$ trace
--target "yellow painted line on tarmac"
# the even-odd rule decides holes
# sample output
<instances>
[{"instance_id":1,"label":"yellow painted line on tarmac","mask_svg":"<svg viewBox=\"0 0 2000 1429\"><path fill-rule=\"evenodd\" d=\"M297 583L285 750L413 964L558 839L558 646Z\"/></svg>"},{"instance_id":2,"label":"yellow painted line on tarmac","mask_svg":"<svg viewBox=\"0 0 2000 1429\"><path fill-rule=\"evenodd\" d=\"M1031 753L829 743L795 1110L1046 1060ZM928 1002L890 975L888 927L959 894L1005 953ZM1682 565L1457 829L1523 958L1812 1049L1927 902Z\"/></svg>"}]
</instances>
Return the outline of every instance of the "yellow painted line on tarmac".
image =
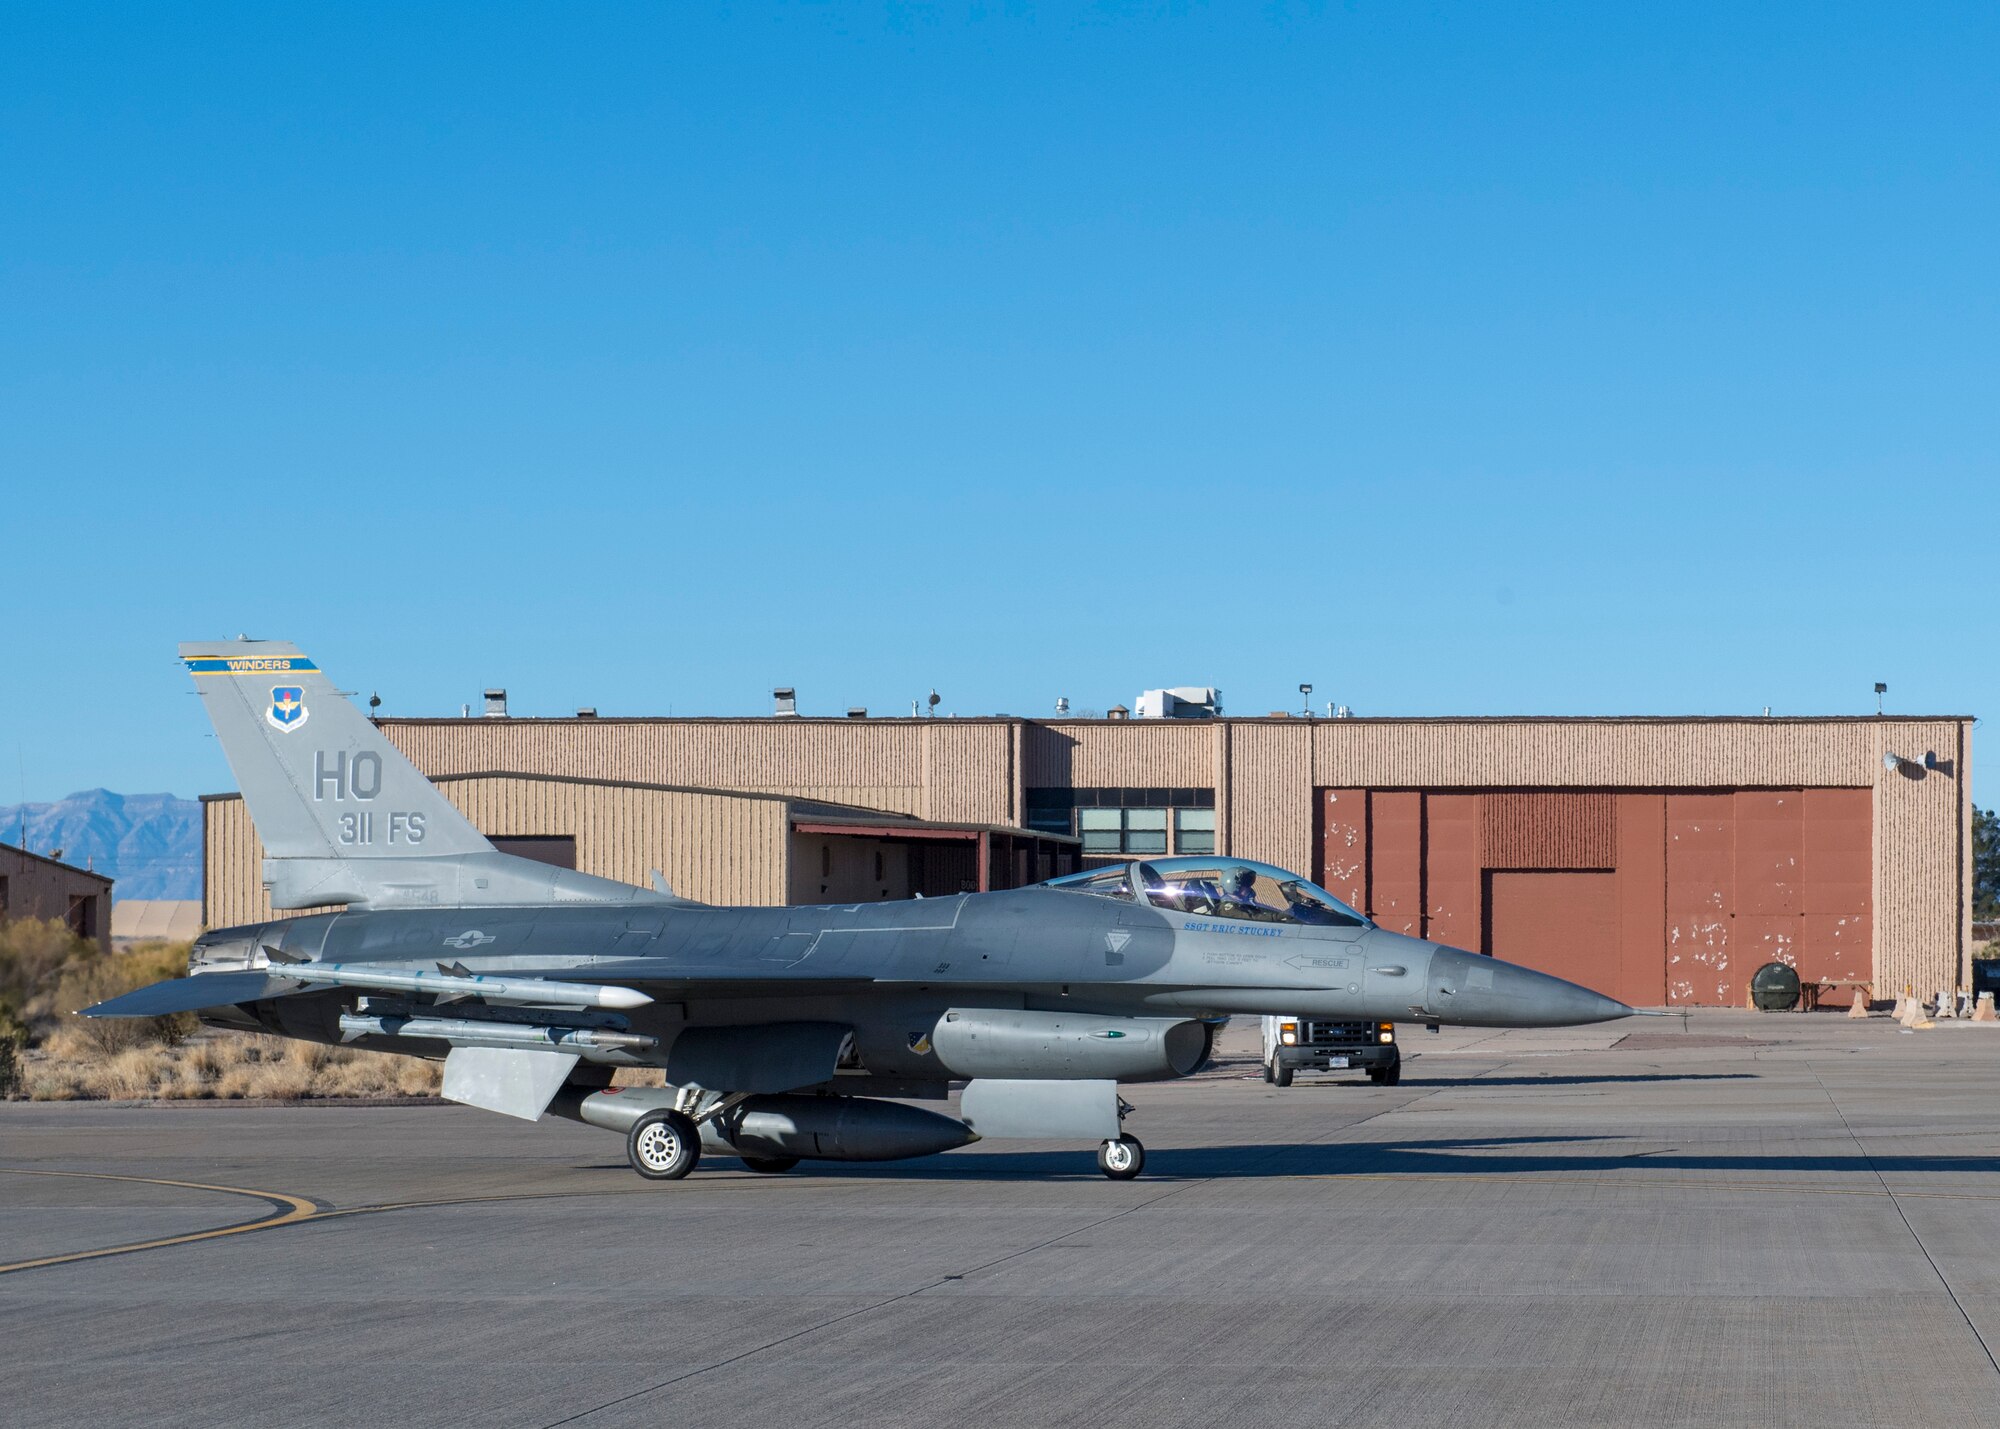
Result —
<instances>
[{"instance_id":1,"label":"yellow painted line on tarmac","mask_svg":"<svg viewBox=\"0 0 2000 1429\"><path fill-rule=\"evenodd\" d=\"M614 1190L536 1192L438 1198L321 1209L309 1199L282 1192L136 1176L0 1167L0 1173L100 1180L214 1192L266 1200L274 1206L272 1214L249 1221L202 1231L0 1264L0 1275L176 1246L271 1229L397 1211L515 1201L644 1194L644 1186Z\"/></svg>"},{"instance_id":2,"label":"yellow painted line on tarmac","mask_svg":"<svg viewBox=\"0 0 2000 1429\"><path fill-rule=\"evenodd\" d=\"M305 1222L322 1214L311 1200L282 1192L167 1179L97 1173L1 1168L7 1174L101 1180L203 1191L263 1200L272 1204L272 1213L253 1220L192 1233L32 1259L0 1265L0 1276L8 1273L202 1241Z\"/></svg>"}]
</instances>

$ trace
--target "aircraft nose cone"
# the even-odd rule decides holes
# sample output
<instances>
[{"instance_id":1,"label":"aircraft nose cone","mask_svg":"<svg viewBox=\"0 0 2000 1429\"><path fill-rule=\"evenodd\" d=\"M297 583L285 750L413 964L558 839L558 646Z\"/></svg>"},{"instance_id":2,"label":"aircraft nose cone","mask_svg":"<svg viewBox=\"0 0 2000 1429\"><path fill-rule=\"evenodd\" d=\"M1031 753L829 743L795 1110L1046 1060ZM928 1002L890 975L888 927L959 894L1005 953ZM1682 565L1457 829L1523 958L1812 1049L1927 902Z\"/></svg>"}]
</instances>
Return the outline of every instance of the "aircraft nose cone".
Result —
<instances>
[{"instance_id":1,"label":"aircraft nose cone","mask_svg":"<svg viewBox=\"0 0 2000 1429\"><path fill-rule=\"evenodd\" d=\"M1465 1025L1506 1026L1562 1026L1595 1023L1633 1015L1628 1005L1570 981L1494 958L1467 953L1456 949L1441 949L1431 962L1430 1007L1446 1021Z\"/></svg>"}]
</instances>

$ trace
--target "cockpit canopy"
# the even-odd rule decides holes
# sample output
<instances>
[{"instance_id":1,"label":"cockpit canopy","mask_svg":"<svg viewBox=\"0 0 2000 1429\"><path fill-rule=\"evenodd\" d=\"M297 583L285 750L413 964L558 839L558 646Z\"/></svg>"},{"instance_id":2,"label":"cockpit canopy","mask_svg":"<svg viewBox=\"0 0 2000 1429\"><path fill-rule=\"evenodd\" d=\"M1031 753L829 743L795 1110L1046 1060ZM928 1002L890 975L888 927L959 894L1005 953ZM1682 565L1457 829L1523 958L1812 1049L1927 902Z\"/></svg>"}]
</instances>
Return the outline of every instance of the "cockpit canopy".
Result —
<instances>
[{"instance_id":1,"label":"cockpit canopy","mask_svg":"<svg viewBox=\"0 0 2000 1429\"><path fill-rule=\"evenodd\" d=\"M1143 901L1166 911L1209 917L1310 926L1370 926L1366 917L1307 880L1271 865L1248 860L1212 857L1173 858L1129 863L1051 879L1044 886L1131 901Z\"/></svg>"}]
</instances>

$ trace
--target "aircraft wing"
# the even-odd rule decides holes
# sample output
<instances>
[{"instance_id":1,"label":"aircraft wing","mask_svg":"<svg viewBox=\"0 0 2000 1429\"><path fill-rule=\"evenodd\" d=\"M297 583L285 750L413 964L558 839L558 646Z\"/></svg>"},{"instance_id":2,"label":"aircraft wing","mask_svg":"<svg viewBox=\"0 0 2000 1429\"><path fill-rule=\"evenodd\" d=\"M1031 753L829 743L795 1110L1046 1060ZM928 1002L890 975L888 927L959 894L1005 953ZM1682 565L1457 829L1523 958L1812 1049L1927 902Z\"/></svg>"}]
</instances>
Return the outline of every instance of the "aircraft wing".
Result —
<instances>
[{"instance_id":1,"label":"aircraft wing","mask_svg":"<svg viewBox=\"0 0 2000 1429\"><path fill-rule=\"evenodd\" d=\"M296 980L259 971L246 971L205 974L153 984L82 1010L81 1015L93 1017L135 1017L158 1016L227 1006L305 991L306 985Z\"/></svg>"},{"instance_id":2,"label":"aircraft wing","mask_svg":"<svg viewBox=\"0 0 2000 1429\"><path fill-rule=\"evenodd\" d=\"M379 991L457 992L462 996L514 1002L563 1004L562 989L569 986L587 989L647 985L684 995L737 991L746 993L803 990L830 992L861 990L877 981L873 978L790 972L783 964L747 965L741 963L669 964L655 958L582 968L569 967L511 971L502 978L450 978L393 967L380 969L381 976L372 976L366 964L344 969L340 978L322 977L316 965L303 965L299 976L261 970L202 974L156 983L81 1010L81 1015L93 1017L150 1017L236 1005L320 989L334 983Z\"/></svg>"}]
</instances>

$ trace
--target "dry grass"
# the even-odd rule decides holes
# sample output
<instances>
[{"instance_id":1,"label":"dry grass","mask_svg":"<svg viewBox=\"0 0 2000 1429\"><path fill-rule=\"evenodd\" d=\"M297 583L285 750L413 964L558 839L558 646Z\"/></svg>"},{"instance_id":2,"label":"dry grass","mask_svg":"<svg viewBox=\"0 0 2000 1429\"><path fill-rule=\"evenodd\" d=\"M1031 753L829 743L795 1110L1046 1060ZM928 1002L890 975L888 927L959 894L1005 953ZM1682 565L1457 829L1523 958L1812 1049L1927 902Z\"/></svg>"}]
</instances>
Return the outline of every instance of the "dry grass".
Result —
<instances>
[{"instance_id":1,"label":"dry grass","mask_svg":"<svg viewBox=\"0 0 2000 1429\"><path fill-rule=\"evenodd\" d=\"M192 1035L200 1025L192 1012L152 1018L79 1018L72 1016L83 1008L161 981L183 977L187 975L188 945L156 942L139 945L125 952L75 959L61 970L55 984L52 1009L63 1031L77 1030L101 1055L110 1056L155 1044L175 1045Z\"/></svg>"},{"instance_id":2,"label":"dry grass","mask_svg":"<svg viewBox=\"0 0 2000 1429\"><path fill-rule=\"evenodd\" d=\"M115 1099L297 1099L339 1097L435 1096L441 1083L441 1065L421 1059L250 1034L219 1033L172 1045L158 1043L130 1046L105 1055L87 1032L91 1024L69 1023L57 1030L23 1060L22 1091L32 1100Z\"/></svg>"},{"instance_id":3,"label":"dry grass","mask_svg":"<svg viewBox=\"0 0 2000 1429\"><path fill-rule=\"evenodd\" d=\"M60 977L69 967L105 957L95 944L75 937L59 919L0 919L0 999L9 1002L29 1021L45 1018L53 1011L54 994Z\"/></svg>"},{"instance_id":4,"label":"dry grass","mask_svg":"<svg viewBox=\"0 0 2000 1429\"><path fill-rule=\"evenodd\" d=\"M0 920L0 1009L19 1008L21 1023L0 1019L12 1065L0 1067L0 1092L37 1100L106 1099L205 1099L420 1096L437 1094L442 1077L438 1064L416 1058L301 1042L269 1036L222 1033L201 1034L193 1013L154 1018L86 1019L72 1015L84 1007L187 972L188 945L155 942L107 955L94 944L74 937L58 921Z\"/></svg>"}]
</instances>

